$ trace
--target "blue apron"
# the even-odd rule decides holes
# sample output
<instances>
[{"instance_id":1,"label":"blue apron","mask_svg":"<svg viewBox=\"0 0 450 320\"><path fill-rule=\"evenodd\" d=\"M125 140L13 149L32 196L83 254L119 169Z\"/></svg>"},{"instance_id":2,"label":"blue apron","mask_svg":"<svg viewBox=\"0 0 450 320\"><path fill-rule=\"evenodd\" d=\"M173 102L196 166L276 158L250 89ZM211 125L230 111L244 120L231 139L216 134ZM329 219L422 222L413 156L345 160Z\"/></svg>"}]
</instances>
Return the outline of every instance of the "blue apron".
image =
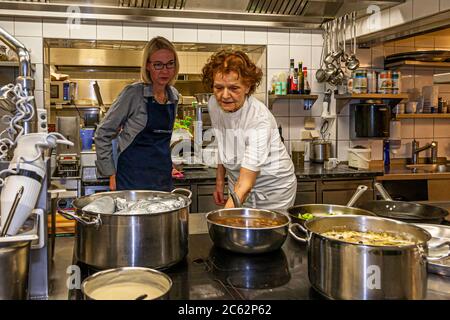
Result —
<instances>
[{"instance_id":1,"label":"blue apron","mask_svg":"<svg viewBox=\"0 0 450 320\"><path fill-rule=\"evenodd\" d=\"M172 173L172 163L170 149L170 143L175 117L175 106L173 103L160 105L153 97L149 97L147 104L147 120L146 127L138 134L130 145L120 154L117 165L116 182L117 190L142 190L173 191Z\"/></svg>"}]
</instances>

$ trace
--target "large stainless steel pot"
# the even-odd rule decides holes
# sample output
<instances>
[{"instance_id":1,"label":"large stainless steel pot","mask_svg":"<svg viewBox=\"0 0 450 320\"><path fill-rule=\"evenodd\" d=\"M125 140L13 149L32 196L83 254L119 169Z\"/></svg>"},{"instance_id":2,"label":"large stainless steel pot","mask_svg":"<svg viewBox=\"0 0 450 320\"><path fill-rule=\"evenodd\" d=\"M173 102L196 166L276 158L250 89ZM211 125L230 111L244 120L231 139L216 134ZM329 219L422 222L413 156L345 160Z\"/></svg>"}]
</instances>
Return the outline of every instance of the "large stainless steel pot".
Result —
<instances>
[{"instance_id":1,"label":"large stainless steel pot","mask_svg":"<svg viewBox=\"0 0 450 320\"><path fill-rule=\"evenodd\" d=\"M332 146L331 141L323 140L316 140L311 143L312 153L310 159L311 160L316 163L322 163L327 160L332 156Z\"/></svg>"},{"instance_id":2,"label":"large stainless steel pot","mask_svg":"<svg viewBox=\"0 0 450 320\"><path fill-rule=\"evenodd\" d=\"M172 281L169 276L159 271L147 268L137 267L126 267L101 271L94 274L85 279L82 284L81 289L85 300L159 300L166 299L172 286Z\"/></svg>"},{"instance_id":3,"label":"large stainless steel pot","mask_svg":"<svg viewBox=\"0 0 450 320\"><path fill-rule=\"evenodd\" d=\"M221 248L240 253L253 254L269 252L279 249L283 244L287 237L290 220L288 216L278 212L267 210L248 208L231 208L227 209L222 209L210 212L206 216L209 234L215 245ZM238 217L246 219L262 218L275 220L280 223L277 226L261 228L251 227L237 227L221 224L216 220L223 217Z\"/></svg>"},{"instance_id":4,"label":"large stainless steel pot","mask_svg":"<svg viewBox=\"0 0 450 320\"><path fill-rule=\"evenodd\" d=\"M43 245L43 227L42 223L43 211L39 210L38 216L28 219L17 235L6 237L0 237L0 300L23 300L28 299L28 285L30 257L30 250L33 248L41 248ZM38 244L31 244L39 238L40 240Z\"/></svg>"},{"instance_id":5,"label":"large stainless steel pot","mask_svg":"<svg viewBox=\"0 0 450 320\"><path fill-rule=\"evenodd\" d=\"M77 260L99 269L108 269L120 267L135 266L154 268L165 268L175 264L182 260L188 254L188 224L189 210L191 191L184 189L176 189L171 192L145 191L122 191L98 193L94 195L78 198L72 203L76 210L76 214L58 209L58 212L67 218L76 220L76 245L75 252ZM183 207L176 210L149 214L101 214L85 211L81 209L93 201L104 196L115 198L119 197L131 201L157 196L165 198L183 198L185 203ZM183 195L178 192L188 193L188 196Z\"/></svg>"},{"instance_id":6,"label":"large stainless steel pot","mask_svg":"<svg viewBox=\"0 0 450 320\"><path fill-rule=\"evenodd\" d=\"M427 289L427 260L426 256L428 251L427 242L431 239L431 235L426 231L416 226L398 221L378 217L349 215L348 216L323 217L307 221L304 228L298 224L293 224L290 228L299 227L307 234L307 238L293 237L308 241L308 274L311 285L319 292L330 299L421 299L425 298ZM338 229L343 230L385 232L397 233L408 237L417 243L409 246L375 246L349 243L325 237L322 233Z\"/></svg>"}]
</instances>

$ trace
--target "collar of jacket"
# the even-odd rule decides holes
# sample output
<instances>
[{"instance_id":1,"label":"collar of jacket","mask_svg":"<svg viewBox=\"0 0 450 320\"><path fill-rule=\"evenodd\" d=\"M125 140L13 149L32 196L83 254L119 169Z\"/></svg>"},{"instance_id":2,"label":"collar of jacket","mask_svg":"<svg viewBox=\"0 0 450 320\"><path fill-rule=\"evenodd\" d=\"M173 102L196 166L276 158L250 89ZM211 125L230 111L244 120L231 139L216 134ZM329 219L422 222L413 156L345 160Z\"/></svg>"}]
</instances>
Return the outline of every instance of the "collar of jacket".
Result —
<instances>
[{"instance_id":1,"label":"collar of jacket","mask_svg":"<svg viewBox=\"0 0 450 320\"><path fill-rule=\"evenodd\" d=\"M166 91L167 89L168 98L168 102L173 103L177 103L179 99L176 89L171 86L167 86ZM144 98L153 97L153 95L154 97L152 84L143 84L144 86Z\"/></svg>"}]
</instances>

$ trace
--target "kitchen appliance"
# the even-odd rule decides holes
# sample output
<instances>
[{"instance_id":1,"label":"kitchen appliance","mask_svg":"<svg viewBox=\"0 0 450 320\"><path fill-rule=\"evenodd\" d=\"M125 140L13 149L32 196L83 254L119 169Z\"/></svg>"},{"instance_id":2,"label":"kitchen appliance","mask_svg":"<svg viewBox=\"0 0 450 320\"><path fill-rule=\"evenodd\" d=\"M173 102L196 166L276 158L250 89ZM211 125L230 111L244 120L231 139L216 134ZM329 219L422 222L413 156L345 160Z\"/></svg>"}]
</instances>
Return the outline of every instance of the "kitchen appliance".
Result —
<instances>
[{"instance_id":1,"label":"kitchen appliance","mask_svg":"<svg viewBox=\"0 0 450 320\"><path fill-rule=\"evenodd\" d=\"M105 177L99 176L97 170L96 166L82 166L81 171L81 196L86 196L101 192L105 192L110 191L109 182L109 177Z\"/></svg>"},{"instance_id":2,"label":"kitchen appliance","mask_svg":"<svg viewBox=\"0 0 450 320\"><path fill-rule=\"evenodd\" d=\"M187 255L188 247L188 223L191 192L185 189L175 189L171 192L143 191L125 191L105 192L79 198L73 202L76 213L69 212L58 208L58 212L68 219L76 219L76 243L75 254L76 260L99 269L106 269L131 266L137 266L155 268L167 268L179 262ZM148 214L112 214L96 213L83 210L85 206L95 200L105 196L125 198L129 202L156 196L164 198L175 199L182 198L186 204L182 207L172 211ZM180 193L186 193L186 196Z\"/></svg>"},{"instance_id":3,"label":"kitchen appliance","mask_svg":"<svg viewBox=\"0 0 450 320\"><path fill-rule=\"evenodd\" d=\"M50 86L50 104L73 104L76 99L77 101L77 83L69 80L62 81L51 81Z\"/></svg>"},{"instance_id":4,"label":"kitchen appliance","mask_svg":"<svg viewBox=\"0 0 450 320\"><path fill-rule=\"evenodd\" d=\"M313 140L311 143L311 154L310 158L312 162L318 163L322 163L332 157L332 145L331 141L327 140L323 140L317 139L319 140Z\"/></svg>"},{"instance_id":5,"label":"kitchen appliance","mask_svg":"<svg viewBox=\"0 0 450 320\"><path fill-rule=\"evenodd\" d=\"M35 207L41 190L42 184L46 182L46 163L42 155L44 149L52 149L58 144L64 144L71 145L72 142L65 140L63 136L57 133L31 133L22 136L18 139L17 146L14 152L14 156L9 166L0 197L1 209L1 222L2 228L5 227L5 222L10 220L9 215L15 215L10 222L8 230L4 230L9 235L15 235L19 230L30 215ZM23 193L16 202L18 191L23 188Z\"/></svg>"},{"instance_id":6,"label":"kitchen appliance","mask_svg":"<svg viewBox=\"0 0 450 320\"><path fill-rule=\"evenodd\" d=\"M80 126L80 121L79 117L56 117L56 127L57 131L64 135L67 139L73 142L73 145L62 145L57 147L56 152L56 164L57 166L56 175L60 177L76 177L80 175L80 155L81 149Z\"/></svg>"},{"instance_id":7,"label":"kitchen appliance","mask_svg":"<svg viewBox=\"0 0 450 320\"><path fill-rule=\"evenodd\" d=\"M125 267L101 271L94 274L85 279L82 283L81 290L86 300L157 300L166 299L172 286L172 281L169 276L159 271L147 268L139 267Z\"/></svg>"},{"instance_id":8,"label":"kitchen appliance","mask_svg":"<svg viewBox=\"0 0 450 320\"><path fill-rule=\"evenodd\" d=\"M384 200L374 200L365 202L358 205L358 208L370 211L381 217L389 218L411 223L423 223L440 224L449 213L447 210L436 206L403 201L393 201L392 199L381 183L376 182L374 185L381 195Z\"/></svg>"},{"instance_id":9,"label":"kitchen appliance","mask_svg":"<svg viewBox=\"0 0 450 320\"><path fill-rule=\"evenodd\" d=\"M348 165L350 168L359 169L369 169L371 158L371 150L370 148L366 148L362 146L356 146L348 149Z\"/></svg>"},{"instance_id":10,"label":"kitchen appliance","mask_svg":"<svg viewBox=\"0 0 450 320\"><path fill-rule=\"evenodd\" d=\"M428 242L432 237L428 232L414 225L380 217L344 215L345 216L321 217L308 221L302 226L298 224L293 226L302 230L306 234L305 238L294 236L308 243L308 275L311 285L324 296L331 299L360 300L403 299L425 299L427 290L427 264ZM364 232L387 232L393 234L399 234L413 241L413 245L393 246L377 246L352 243L326 237L322 234L332 230L344 230Z\"/></svg>"},{"instance_id":11,"label":"kitchen appliance","mask_svg":"<svg viewBox=\"0 0 450 320\"><path fill-rule=\"evenodd\" d=\"M350 104L350 135L352 139L357 138L385 138L389 137L390 118L391 118L389 106L380 101L372 100L368 100L366 103Z\"/></svg>"},{"instance_id":12,"label":"kitchen appliance","mask_svg":"<svg viewBox=\"0 0 450 320\"><path fill-rule=\"evenodd\" d=\"M287 236L290 220L288 216L274 211L260 209L246 208L229 208L209 212L206 216L207 223L210 236L215 245L221 248L240 253L253 254L265 253L279 249L283 244ZM265 227L236 227L229 225L222 224L219 220L227 217L231 217L245 220L268 219L277 223L277 226Z\"/></svg>"}]
</instances>

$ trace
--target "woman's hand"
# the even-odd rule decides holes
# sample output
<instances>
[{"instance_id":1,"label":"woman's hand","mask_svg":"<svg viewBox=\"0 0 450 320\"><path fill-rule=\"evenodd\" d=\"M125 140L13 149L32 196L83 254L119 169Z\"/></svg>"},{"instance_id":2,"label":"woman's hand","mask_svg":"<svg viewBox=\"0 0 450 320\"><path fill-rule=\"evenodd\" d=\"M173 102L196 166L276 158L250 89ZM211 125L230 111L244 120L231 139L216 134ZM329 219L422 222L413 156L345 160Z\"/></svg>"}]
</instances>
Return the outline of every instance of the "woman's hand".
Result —
<instances>
[{"instance_id":1,"label":"woman's hand","mask_svg":"<svg viewBox=\"0 0 450 320\"><path fill-rule=\"evenodd\" d=\"M213 194L214 200L216 205L223 206L225 205L224 190L224 184L222 183L216 183L216 188Z\"/></svg>"},{"instance_id":2,"label":"woman's hand","mask_svg":"<svg viewBox=\"0 0 450 320\"><path fill-rule=\"evenodd\" d=\"M109 181L109 186L111 191L116 191L116 177L117 176L114 175L110 176Z\"/></svg>"}]
</instances>

